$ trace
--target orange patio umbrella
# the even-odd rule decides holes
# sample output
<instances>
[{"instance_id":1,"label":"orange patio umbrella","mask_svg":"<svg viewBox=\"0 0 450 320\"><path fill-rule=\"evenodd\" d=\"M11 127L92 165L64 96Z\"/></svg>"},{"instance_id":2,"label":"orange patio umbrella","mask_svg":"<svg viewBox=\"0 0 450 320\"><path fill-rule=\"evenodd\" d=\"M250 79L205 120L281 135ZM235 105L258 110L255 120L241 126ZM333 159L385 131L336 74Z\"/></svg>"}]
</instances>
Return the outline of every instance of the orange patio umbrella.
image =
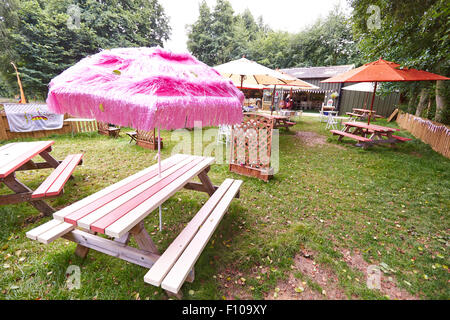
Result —
<instances>
[{"instance_id":1,"label":"orange patio umbrella","mask_svg":"<svg viewBox=\"0 0 450 320\"><path fill-rule=\"evenodd\" d=\"M407 68L401 68L400 65L393 62L387 61L380 58L379 60L372 62L325 80L320 82L327 83L361 82L374 82L374 89L370 108L371 112L373 109L373 105L378 82L389 82L414 81L449 80L449 78L436 74L420 70ZM368 118L368 124L370 124L371 113Z\"/></svg>"}]
</instances>

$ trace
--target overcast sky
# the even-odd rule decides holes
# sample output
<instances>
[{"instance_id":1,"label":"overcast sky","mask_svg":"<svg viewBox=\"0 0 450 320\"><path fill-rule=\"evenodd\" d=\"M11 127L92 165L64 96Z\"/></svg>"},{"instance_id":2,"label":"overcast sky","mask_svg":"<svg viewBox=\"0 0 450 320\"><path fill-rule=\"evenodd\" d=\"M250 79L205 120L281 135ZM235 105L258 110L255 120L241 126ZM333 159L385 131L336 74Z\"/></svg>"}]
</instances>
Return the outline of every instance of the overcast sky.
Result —
<instances>
[{"instance_id":1,"label":"overcast sky","mask_svg":"<svg viewBox=\"0 0 450 320\"><path fill-rule=\"evenodd\" d=\"M236 14L241 13L248 7L255 19L262 15L265 23L269 25L272 29L293 32L299 32L305 27L315 22L317 18L326 16L329 11L333 9L335 5L340 4L341 8L346 12L350 12L350 8L345 0L229 0ZM183 52L187 51L186 41L187 41L186 24L192 24L197 20L199 13L199 4L202 0L159 0L159 2L164 8L166 14L170 19L170 24L172 28L171 40L165 43L164 47L175 52ZM206 1L211 10L215 5L217 0L208 0Z\"/></svg>"}]
</instances>

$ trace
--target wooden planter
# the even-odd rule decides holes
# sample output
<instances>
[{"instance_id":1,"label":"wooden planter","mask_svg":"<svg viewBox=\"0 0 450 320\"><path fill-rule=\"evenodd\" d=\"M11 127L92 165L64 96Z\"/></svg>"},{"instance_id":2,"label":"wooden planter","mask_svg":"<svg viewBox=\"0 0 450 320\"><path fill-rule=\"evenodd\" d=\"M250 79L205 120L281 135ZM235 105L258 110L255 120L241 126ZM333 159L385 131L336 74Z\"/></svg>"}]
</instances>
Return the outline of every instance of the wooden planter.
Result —
<instances>
[{"instance_id":1,"label":"wooden planter","mask_svg":"<svg viewBox=\"0 0 450 320\"><path fill-rule=\"evenodd\" d=\"M274 122L273 118L255 114L245 114L243 122L239 125L233 125L231 137L231 156L229 170L246 176L255 177L267 181L273 177L273 168L271 168L270 163L272 140L272 133L274 126Z\"/></svg>"}]
</instances>

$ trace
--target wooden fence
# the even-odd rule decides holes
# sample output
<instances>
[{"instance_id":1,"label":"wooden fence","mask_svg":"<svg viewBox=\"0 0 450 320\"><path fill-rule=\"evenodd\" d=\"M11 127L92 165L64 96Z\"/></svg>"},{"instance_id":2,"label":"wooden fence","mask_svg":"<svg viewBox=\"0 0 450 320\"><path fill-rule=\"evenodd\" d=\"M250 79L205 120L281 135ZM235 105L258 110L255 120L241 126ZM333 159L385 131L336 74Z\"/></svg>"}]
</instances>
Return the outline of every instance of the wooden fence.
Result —
<instances>
[{"instance_id":1,"label":"wooden fence","mask_svg":"<svg viewBox=\"0 0 450 320\"><path fill-rule=\"evenodd\" d=\"M98 127L96 122L80 122L74 121L68 122L64 121L62 129L50 130L44 130L28 132L11 132L9 126L6 115L4 111L0 111L0 140L8 140L20 138L40 138L49 136L55 134L75 133L84 132L97 131ZM64 120L71 117L65 113Z\"/></svg>"},{"instance_id":2,"label":"wooden fence","mask_svg":"<svg viewBox=\"0 0 450 320\"><path fill-rule=\"evenodd\" d=\"M430 120L421 118L407 113L400 112L397 117L397 122L401 128L407 130L417 138L430 145L432 149L450 159L450 128L440 123L435 122Z\"/></svg>"}]
</instances>

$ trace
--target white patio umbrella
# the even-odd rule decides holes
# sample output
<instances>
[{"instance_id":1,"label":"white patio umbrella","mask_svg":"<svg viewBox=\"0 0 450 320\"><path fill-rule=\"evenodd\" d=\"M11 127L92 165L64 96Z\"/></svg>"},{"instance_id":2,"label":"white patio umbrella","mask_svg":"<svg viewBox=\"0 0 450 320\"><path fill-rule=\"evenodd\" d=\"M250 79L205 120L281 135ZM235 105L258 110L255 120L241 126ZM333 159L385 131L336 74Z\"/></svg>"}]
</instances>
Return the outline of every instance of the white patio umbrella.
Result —
<instances>
[{"instance_id":1,"label":"white patio umbrella","mask_svg":"<svg viewBox=\"0 0 450 320\"><path fill-rule=\"evenodd\" d=\"M287 74L271 69L251 60L249 60L244 57L243 58L225 63L214 67L214 69L220 73L223 77L230 78L237 88L249 88L262 89L267 88L267 86L273 87L273 91L275 92L277 85L296 87L304 89L315 89L317 87L310 84ZM273 103L273 97L272 99L272 105Z\"/></svg>"},{"instance_id":2,"label":"white patio umbrella","mask_svg":"<svg viewBox=\"0 0 450 320\"><path fill-rule=\"evenodd\" d=\"M343 87L342 90L356 91L363 92L368 92L372 93L374 91L375 87L374 83L372 82L362 82L360 83L354 84L349 86Z\"/></svg>"}]
</instances>

